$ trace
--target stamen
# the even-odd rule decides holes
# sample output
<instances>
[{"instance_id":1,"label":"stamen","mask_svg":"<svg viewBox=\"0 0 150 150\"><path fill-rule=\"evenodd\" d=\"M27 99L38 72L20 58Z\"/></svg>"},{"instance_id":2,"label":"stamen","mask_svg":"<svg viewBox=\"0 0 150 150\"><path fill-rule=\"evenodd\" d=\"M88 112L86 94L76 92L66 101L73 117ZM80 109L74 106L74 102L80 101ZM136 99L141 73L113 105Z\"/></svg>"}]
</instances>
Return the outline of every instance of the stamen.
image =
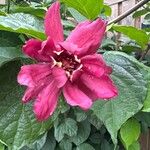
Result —
<instances>
[{"instance_id":1,"label":"stamen","mask_svg":"<svg viewBox=\"0 0 150 150\"><path fill-rule=\"evenodd\" d=\"M55 51L53 52L59 56L63 51L64 50L60 51Z\"/></svg>"},{"instance_id":2,"label":"stamen","mask_svg":"<svg viewBox=\"0 0 150 150\"><path fill-rule=\"evenodd\" d=\"M79 63L82 61L76 56L78 55L74 55L75 61L77 61Z\"/></svg>"}]
</instances>

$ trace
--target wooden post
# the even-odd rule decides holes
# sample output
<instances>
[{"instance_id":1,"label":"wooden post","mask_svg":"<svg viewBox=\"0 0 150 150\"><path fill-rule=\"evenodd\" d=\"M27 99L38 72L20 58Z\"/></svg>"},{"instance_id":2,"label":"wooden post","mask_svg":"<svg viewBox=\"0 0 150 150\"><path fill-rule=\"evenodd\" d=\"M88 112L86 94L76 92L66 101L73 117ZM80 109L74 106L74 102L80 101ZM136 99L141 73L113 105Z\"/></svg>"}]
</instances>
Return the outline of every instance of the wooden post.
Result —
<instances>
[{"instance_id":1,"label":"wooden post","mask_svg":"<svg viewBox=\"0 0 150 150\"><path fill-rule=\"evenodd\" d=\"M134 22L134 26L137 28L141 28L141 17L137 17L139 18L135 18ZM135 0L135 4L139 3L138 2L138 0Z\"/></svg>"}]
</instances>

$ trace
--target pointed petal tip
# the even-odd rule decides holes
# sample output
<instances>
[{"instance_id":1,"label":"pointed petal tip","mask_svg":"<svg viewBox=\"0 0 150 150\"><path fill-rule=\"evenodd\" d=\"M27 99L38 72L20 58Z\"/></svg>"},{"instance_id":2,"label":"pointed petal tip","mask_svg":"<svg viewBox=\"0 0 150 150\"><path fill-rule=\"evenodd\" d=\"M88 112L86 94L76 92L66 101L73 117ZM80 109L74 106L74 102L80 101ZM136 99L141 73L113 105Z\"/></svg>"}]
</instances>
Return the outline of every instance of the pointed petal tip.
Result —
<instances>
[{"instance_id":1,"label":"pointed petal tip","mask_svg":"<svg viewBox=\"0 0 150 150\"><path fill-rule=\"evenodd\" d=\"M45 31L46 35L51 37L56 43L59 42L63 41L64 40L63 31L63 27L61 22L60 7L60 3L57 1L51 5L46 13L45 18L44 24L45 28Z\"/></svg>"}]
</instances>

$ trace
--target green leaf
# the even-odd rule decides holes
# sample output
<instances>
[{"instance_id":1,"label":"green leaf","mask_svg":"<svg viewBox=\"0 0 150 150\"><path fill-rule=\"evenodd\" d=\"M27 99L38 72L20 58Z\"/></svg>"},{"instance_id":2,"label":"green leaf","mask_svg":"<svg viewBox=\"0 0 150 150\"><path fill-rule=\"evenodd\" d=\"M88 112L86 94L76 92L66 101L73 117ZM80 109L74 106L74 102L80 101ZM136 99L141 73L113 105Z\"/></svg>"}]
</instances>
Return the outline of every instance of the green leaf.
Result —
<instances>
[{"instance_id":1,"label":"green leaf","mask_svg":"<svg viewBox=\"0 0 150 150\"><path fill-rule=\"evenodd\" d=\"M103 8L104 10L104 14L107 16L111 16L112 12L112 10L110 6L106 5L105 4Z\"/></svg>"},{"instance_id":2,"label":"green leaf","mask_svg":"<svg viewBox=\"0 0 150 150\"><path fill-rule=\"evenodd\" d=\"M65 139L64 139L60 142L59 146L61 150L72 150L72 144L69 140Z\"/></svg>"},{"instance_id":3,"label":"green leaf","mask_svg":"<svg viewBox=\"0 0 150 150\"><path fill-rule=\"evenodd\" d=\"M148 83L148 87L147 96L144 102L144 106L142 110L144 112L150 112L150 68L149 70L148 79L149 79Z\"/></svg>"},{"instance_id":4,"label":"green leaf","mask_svg":"<svg viewBox=\"0 0 150 150\"><path fill-rule=\"evenodd\" d=\"M31 15L27 14L19 13L15 13L17 14L12 14L5 16L0 16L0 30L9 31L18 33L22 33L28 35L29 35L35 38L44 40L46 37L43 30L44 30L43 27L43 20L41 20Z\"/></svg>"},{"instance_id":5,"label":"green leaf","mask_svg":"<svg viewBox=\"0 0 150 150\"><path fill-rule=\"evenodd\" d=\"M77 22L81 22L87 20L85 19L87 18L82 15L76 10L72 8L68 8L68 10L75 19Z\"/></svg>"},{"instance_id":6,"label":"green leaf","mask_svg":"<svg viewBox=\"0 0 150 150\"><path fill-rule=\"evenodd\" d=\"M86 113L84 113L86 112L78 108L75 108L74 111L75 117L76 115L76 120L79 122L84 121L87 117Z\"/></svg>"},{"instance_id":7,"label":"green leaf","mask_svg":"<svg viewBox=\"0 0 150 150\"><path fill-rule=\"evenodd\" d=\"M110 144L106 139L104 139L101 144L101 150L113 150L113 149Z\"/></svg>"},{"instance_id":8,"label":"green leaf","mask_svg":"<svg viewBox=\"0 0 150 150\"><path fill-rule=\"evenodd\" d=\"M118 131L122 125L124 123L141 109L143 105L142 103L146 96L147 88L147 81L142 73L146 71L147 72L142 64L135 60L134 58L123 53L117 52L108 52L104 54L105 61L106 59L107 64L113 68L112 78L118 88L119 92L119 96L113 99L114 100L104 101L97 101L94 105L92 109L95 115L101 120L102 120L111 136L112 139L115 145L117 142L117 135Z\"/></svg>"},{"instance_id":9,"label":"green leaf","mask_svg":"<svg viewBox=\"0 0 150 150\"><path fill-rule=\"evenodd\" d=\"M47 137L46 142L42 148L41 150L55 150L56 145L56 141L54 137L54 132L50 130L48 133Z\"/></svg>"},{"instance_id":10,"label":"green leaf","mask_svg":"<svg viewBox=\"0 0 150 150\"><path fill-rule=\"evenodd\" d=\"M103 124L103 123L96 115L92 114L91 114L89 115L88 116L88 120L91 124L97 128L97 130L100 130Z\"/></svg>"},{"instance_id":11,"label":"green leaf","mask_svg":"<svg viewBox=\"0 0 150 150\"><path fill-rule=\"evenodd\" d=\"M78 128L77 135L73 137L72 136L70 140L74 143L74 144L79 145L83 143L83 142L87 140L90 134L91 129L90 124L86 119L85 121L78 123Z\"/></svg>"},{"instance_id":12,"label":"green leaf","mask_svg":"<svg viewBox=\"0 0 150 150\"><path fill-rule=\"evenodd\" d=\"M138 11L137 11L133 14L133 18L141 17L142 16L148 13L149 12L148 9L142 9Z\"/></svg>"},{"instance_id":13,"label":"green leaf","mask_svg":"<svg viewBox=\"0 0 150 150\"><path fill-rule=\"evenodd\" d=\"M131 146L129 146L128 150L141 150L140 145L138 141L134 142Z\"/></svg>"},{"instance_id":14,"label":"green leaf","mask_svg":"<svg viewBox=\"0 0 150 150\"><path fill-rule=\"evenodd\" d=\"M14 10L11 10L11 13L24 13L29 14L42 18L44 18L46 10L46 8L41 7L29 6L27 7L16 7L12 9Z\"/></svg>"},{"instance_id":15,"label":"green leaf","mask_svg":"<svg viewBox=\"0 0 150 150\"><path fill-rule=\"evenodd\" d=\"M17 75L21 65L20 61L15 61L7 63L0 68L0 120L0 139L10 147L10 149L14 150L19 149L25 145L29 145L35 141L41 135L45 133L47 129L51 127L53 120L55 120L57 116L54 115L51 119L46 122L38 122L35 117L33 113L32 106L32 104L22 104L21 100L24 92L24 89L18 85L16 81Z\"/></svg>"},{"instance_id":16,"label":"green leaf","mask_svg":"<svg viewBox=\"0 0 150 150\"><path fill-rule=\"evenodd\" d=\"M84 144L79 145L76 150L95 150L91 145L87 143L82 143Z\"/></svg>"},{"instance_id":17,"label":"green leaf","mask_svg":"<svg viewBox=\"0 0 150 150\"><path fill-rule=\"evenodd\" d=\"M123 34L136 41L143 49L144 51L147 45L149 40L149 36L147 35L145 31L141 30L131 26L124 26L118 25L114 25L113 28L114 30Z\"/></svg>"},{"instance_id":18,"label":"green leaf","mask_svg":"<svg viewBox=\"0 0 150 150\"><path fill-rule=\"evenodd\" d=\"M121 140L122 140L124 145L127 150L128 150L129 146L131 145L136 141L137 141L140 135L140 124L136 119L132 118L130 119L125 123L123 124L120 130L120 132Z\"/></svg>"},{"instance_id":19,"label":"green leaf","mask_svg":"<svg viewBox=\"0 0 150 150\"><path fill-rule=\"evenodd\" d=\"M7 63L7 62L17 58L24 57L25 57L22 53L20 47L0 47L0 68L3 64Z\"/></svg>"},{"instance_id":20,"label":"green leaf","mask_svg":"<svg viewBox=\"0 0 150 150\"><path fill-rule=\"evenodd\" d=\"M67 118L63 120L62 123L58 122L59 121L55 122L54 126L55 130L54 132L56 140L59 142L63 139L64 135L65 134L69 136L75 136L77 133L78 128L75 120L74 120L70 118Z\"/></svg>"},{"instance_id":21,"label":"green leaf","mask_svg":"<svg viewBox=\"0 0 150 150\"><path fill-rule=\"evenodd\" d=\"M5 146L1 143L0 144L0 150L5 150Z\"/></svg>"},{"instance_id":22,"label":"green leaf","mask_svg":"<svg viewBox=\"0 0 150 150\"><path fill-rule=\"evenodd\" d=\"M96 18L100 13L103 7L103 0L91 0L93 1L89 0L74 0L76 1L72 0L60 0L63 2L67 4L68 6L73 8L80 12L81 14L87 18L92 20Z\"/></svg>"}]
</instances>

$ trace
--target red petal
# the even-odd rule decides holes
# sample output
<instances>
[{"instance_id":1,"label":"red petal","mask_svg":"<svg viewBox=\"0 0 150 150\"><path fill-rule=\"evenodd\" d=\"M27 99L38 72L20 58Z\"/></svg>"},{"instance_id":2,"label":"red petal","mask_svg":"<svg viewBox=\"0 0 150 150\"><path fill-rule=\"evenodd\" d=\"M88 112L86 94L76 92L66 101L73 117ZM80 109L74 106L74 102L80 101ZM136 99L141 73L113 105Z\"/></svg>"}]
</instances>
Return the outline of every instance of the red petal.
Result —
<instances>
[{"instance_id":1,"label":"red petal","mask_svg":"<svg viewBox=\"0 0 150 150\"><path fill-rule=\"evenodd\" d=\"M83 64L83 70L90 74L98 77L102 76L106 71L107 73L107 67L103 59L102 55L98 54L94 54L96 55L88 55L84 57L81 59L81 63Z\"/></svg>"},{"instance_id":2,"label":"red petal","mask_svg":"<svg viewBox=\"0 0 150 150\"><path fill-rule=\"evenodd\" d=\"M24 46L23 45L23 49L22 47L24 53L30 57L36 59L38 61L49 61L52 59L48 56L42 55L38 52L41 50L42 46L42 42L39 40L33 39L29 39L31 40L28 40Z\"/></svg>"},{"instance_id":3,"label":"red petal","mask_svg":"<svg viewBox=\"0 0 150 150\"><path fill-rule=\"evenodd\" d=\"M43 80L48 76L51 74L51 66L48 64L35 64L31 65L26 65L21 67L21 71L19 72L17 80L18 80L18 83L22 84L20 85L25 85L29 87L34 87L38 85L41 80L42 83L42 79Z\"/></svg>"},{"instance_id":4,"label":"red petal","mask_svg":"<svg viewBox=\"0 0 150 150\"><path fill-rule=\"evenodd\" d=\"M106 22L98 18L97 20L92 22L93 21L86 21L82 23L81 23L74 29L70 35L66 40L67 43L71 43L78 46L76 46L76 47L80 48L76 50L75 54L81 56L89 54L94 54L100 45L102 41L106 28Z\"/></svg>"},{"instance_id":5,"label":"red petal","mask_svg":"<svg viewBox=\"0 0 150 150\"><path fill-rule=\"evenodd\" d=\"M54 79L57 84L58 89L59 88L63 87L65 83L66 83L68 79L66 75L66 72L61 68L56 67L52 68L52 74Z\"/></svg>"},{"instance_id":6,"label":"red petal","mask_svg":"<svg viewBox=\"0 0 150 150\"><path fill-rule=\"evenodd\" d=\"M49 36L56 42L60 42L64 40L63 33L63 27L61 23L60 9L60 5L59 2L55 2L55 4L54 2L48 10L45 17L45 21L44 23L45 27L45 31L47 35L48 36Z\"/></svg>"},{"instance_id":7,"label":"red petal","mask_svg":"<svg viewBox=\"0 0 150 150\"><path fill-rule=\"evenodd\" d=\"M63 89L63 93L66 100L68 104L70 104L72 106L78 106L82 108L83 109L89 109L92 105L92 100L84 93L79 89L77 85L72 83L68 81L64 87Z\"/></svg>"},{"instance_id":8,"label":"red petal","mask_svg":"<svg viewBox=\"0 0 150 150\"><path fill-rule=\"evenodd\" d=\"M118 95L118 91L116 87L113 83L111 79L106 75L104 75L99 78L96 77L91 75L86 74L82 74L81 79L84 84L93 92L96 94L98 98L107 99L112 98Z\"/></svg>"},{"instance_id":9,"label":"red petal","mask_svg":"<svg viewBox=\"0 0 150 150\"><path fill-rule=\"evenodd\" d=\"M40 92L34 105L34 113L35 113L38 120L40 121L48 119L48 117L52 115L56 108L59 94L59 89L56 87L55 82L52 81L51 84L50 84L45 88L44 88L42 92Z\"/></svg>"}]
</instances>

